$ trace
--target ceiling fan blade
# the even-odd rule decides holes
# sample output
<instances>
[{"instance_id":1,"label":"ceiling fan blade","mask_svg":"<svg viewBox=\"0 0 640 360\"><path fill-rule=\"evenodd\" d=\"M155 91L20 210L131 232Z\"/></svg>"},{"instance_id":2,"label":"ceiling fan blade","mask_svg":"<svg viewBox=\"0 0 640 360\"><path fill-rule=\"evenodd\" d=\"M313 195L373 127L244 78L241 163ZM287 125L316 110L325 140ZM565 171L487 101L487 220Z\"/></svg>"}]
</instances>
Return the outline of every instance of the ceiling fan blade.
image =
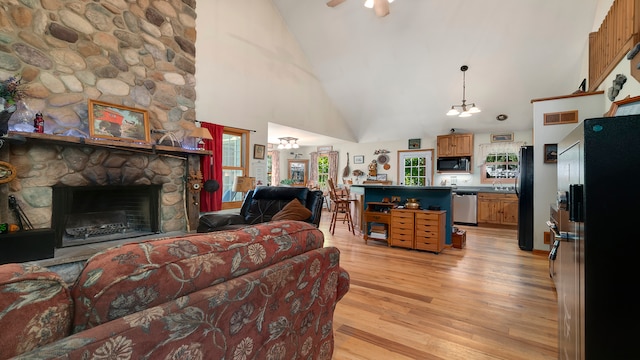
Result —
<instances>
[{"instance_id":1,"label":"ceiling fan blade","mask_svg":"<svg viewBox=\"0 0 640 360\"><path fill-rule=\"evenodd\" d=\"M383 17L389 14L389 4L388 0L374 0L374 10L377 16L379 17Z\"/></svg>"},{"instance_id":2,"label":"ceiling fan blade","mask_svg":"<svg viewBox=\"0 0 640 360\"><path fill-rule=\"evenodd\" d=\"M334 7L344 2L346 0L331 0L326 3L328 7Z\"/></svg>"}]
</instances>

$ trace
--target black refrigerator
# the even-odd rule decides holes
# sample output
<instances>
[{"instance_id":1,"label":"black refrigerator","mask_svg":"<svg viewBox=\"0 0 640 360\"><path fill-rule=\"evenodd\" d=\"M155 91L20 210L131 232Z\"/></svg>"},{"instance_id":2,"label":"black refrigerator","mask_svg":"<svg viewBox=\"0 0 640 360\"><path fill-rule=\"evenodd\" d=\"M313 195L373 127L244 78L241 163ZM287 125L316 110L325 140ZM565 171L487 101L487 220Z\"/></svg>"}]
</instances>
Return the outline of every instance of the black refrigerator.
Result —
<instances>
[{"instance_id":1,"label":"black refrigerator","mask_svg":"<svg viewBox=\"0 0 640 360\"><path fill-rule=\"evenodd\" d=\"M635 293L640 273L638 262L639 246L637 222L640 218L640 194L635 183L640 177L640 115L587 119L558 144L558 199L566 202L568 223L555 238L558 243L554 277L558 301L558 359L638 359L640 354L637 327L640 322L640 311Z\"/></svg>"},{"instance_id":2,"label":"black refrigerator","mask_svg":"<svg viewBox=\"0 0 640 360\"><path fill-rule=\"evenodd\" d=\"M533 246L534 228L533 224L534 214L534 199L533 194L534 190L533 183L533 154L534 150L533 146L522 146L519 151L518 166L519 172L516 181L515 191L518 198L518 244L520 249L529 251L533 250Z\"/></svg>"}]
</instances>

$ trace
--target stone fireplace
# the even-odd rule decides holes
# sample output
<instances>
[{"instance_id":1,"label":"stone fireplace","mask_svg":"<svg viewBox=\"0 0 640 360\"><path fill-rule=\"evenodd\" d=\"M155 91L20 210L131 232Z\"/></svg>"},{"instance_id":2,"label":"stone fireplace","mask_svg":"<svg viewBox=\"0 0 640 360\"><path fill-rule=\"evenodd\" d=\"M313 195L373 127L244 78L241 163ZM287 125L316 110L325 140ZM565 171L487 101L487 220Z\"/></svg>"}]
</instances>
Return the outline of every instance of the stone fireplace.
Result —
<instances>
[{"instance_id":1,"label":"stone fireplace","mask_svg":"<svg viewBox=\"0 0 640 360\"><path fill-rule=\"evenodd\" d=\"M36 112L42 112L44 119L44 134L30 134L24 144L7 143L0 147L0 161L8 162L17 168L17 178L9 183L0 185L0 222L13 222L13 214L8 210L7 197L14 196L35 229L54 228L54 187L148 187L157 191L158 210L151 210L149 225L143 227L152 232L190 231L197 226L198 208L195 195L187 186L189 170L198 168L200 153L178 148L167 149L154 145L154 131L168 131L183 143L195 126L195 84L196 0L144 1L107 0L74 2L44 1L0 1L0 29L3 35L0 62L0 81L16 75L21 79L25 96L8 124L10 132L30 132L30 125ZM149 144L122 144L97 141L91 137L88 109L88 100L97 100L148 111L148 126L153 138ZM130 210L95 211L107 221L106 227L122 230L123 223L130 223ZM96 230L82 225L90 220L81 217L73 220L76 237L85 237L82 231Z\"/></svg>"},{"instance_id":2,"label":"stone fireplace","mask_svg":"<svg viewBox=\"0 0 640 360\"><path fill-rule=\"evenodd\" d=\"M200 156L182 148L159 147L153 145L143 148L125 144L116 146L102 143L82 144L73 143L74 139L62 136L43 135L41 139L26 133L27 141L23 144L6 144L0 151L0 158L16 166L18 177L0 189L0 214L6 222L15 222L14 216L7 208L6 196L13 195L34 229L51 228L56 232L56 248L160 233L179 232L189 232L197 225L198 207L188 185L189 169L198 169Z\"/></svg>"}]
</instances>

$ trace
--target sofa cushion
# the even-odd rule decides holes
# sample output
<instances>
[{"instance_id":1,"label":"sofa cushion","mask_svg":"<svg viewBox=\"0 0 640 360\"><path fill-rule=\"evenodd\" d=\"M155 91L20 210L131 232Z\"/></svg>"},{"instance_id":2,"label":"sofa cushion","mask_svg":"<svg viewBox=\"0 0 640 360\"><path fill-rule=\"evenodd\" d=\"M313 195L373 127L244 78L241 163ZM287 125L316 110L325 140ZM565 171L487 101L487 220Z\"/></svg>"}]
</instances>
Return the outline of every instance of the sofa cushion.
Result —
<instances>
[{"instance_id":1,"label":"sofa cushion","mask_svg":"<svg viewBox=\"0 0 640 360\"><path fill-rule=\"evenodd\" d=\"M72 302L69 290L63 280L55 273L43 268L26 264L6 264L0 266L0 360L15 356L66 337L71 334L71 318Z\"/></svg>"},{"instance_id":2,"label":"sofa cushion","mask_svg":"<svg viewBox=\"0 0 640 360\"><path fill-rule=\"evenodd\" d=\"M239 230L206 233L126 244L100 252L89 259L71 291L75 302L74 333L163 303L250 272L267 267L282 260L323 246L324 240L323 233L311 224L298 221L281 221L248 226Z\"/></svg>"},{"instance_id":3,"label":"sofa cushion","mask_svg":"<svg viewBox=\"0 0 640 360\"><path fill-rule=\"evenodd\" d=\"M283 220L296 220L301 221L309 219L312 214L311 210L302 205L298 199L292 199L288 204L272 217L272 221Z\"/></svg>"},{"instance_id":4,"label":"sofa cushion","mask_svg":"<svg viewBox=\"0 0 640 360\"><path fill-rule=\"evenodd\" d=\"M307 196L310 189L302 187L278 187L263 186L255 188L245 218L246 224L254 224L271 221L273 216L278 212L293 199L298 199L302 205L306 206Z\"/></svg>"}]
</instances>

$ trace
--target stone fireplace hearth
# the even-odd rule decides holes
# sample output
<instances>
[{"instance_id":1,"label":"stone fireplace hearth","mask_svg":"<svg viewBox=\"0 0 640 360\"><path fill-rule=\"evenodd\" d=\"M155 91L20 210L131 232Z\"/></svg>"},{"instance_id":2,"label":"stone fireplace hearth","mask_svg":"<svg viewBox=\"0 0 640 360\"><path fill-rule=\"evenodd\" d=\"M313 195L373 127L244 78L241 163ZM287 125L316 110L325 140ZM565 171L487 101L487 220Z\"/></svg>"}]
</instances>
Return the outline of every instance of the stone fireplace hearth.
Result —
<instances>
[{"instance_id":1,"label":"stone fireplace hearth","mask_svg":"<svg viewBox=\"0 0 640 360\"><path fill-rule=\"evenodd\" d=\"M57 248L150 235L159 231L160 185L144 185L142 186L84 186L80 187L58 186L53 186L52 221L52 227L55 231L55 243Z\"/></svg>"}]
</instances>

